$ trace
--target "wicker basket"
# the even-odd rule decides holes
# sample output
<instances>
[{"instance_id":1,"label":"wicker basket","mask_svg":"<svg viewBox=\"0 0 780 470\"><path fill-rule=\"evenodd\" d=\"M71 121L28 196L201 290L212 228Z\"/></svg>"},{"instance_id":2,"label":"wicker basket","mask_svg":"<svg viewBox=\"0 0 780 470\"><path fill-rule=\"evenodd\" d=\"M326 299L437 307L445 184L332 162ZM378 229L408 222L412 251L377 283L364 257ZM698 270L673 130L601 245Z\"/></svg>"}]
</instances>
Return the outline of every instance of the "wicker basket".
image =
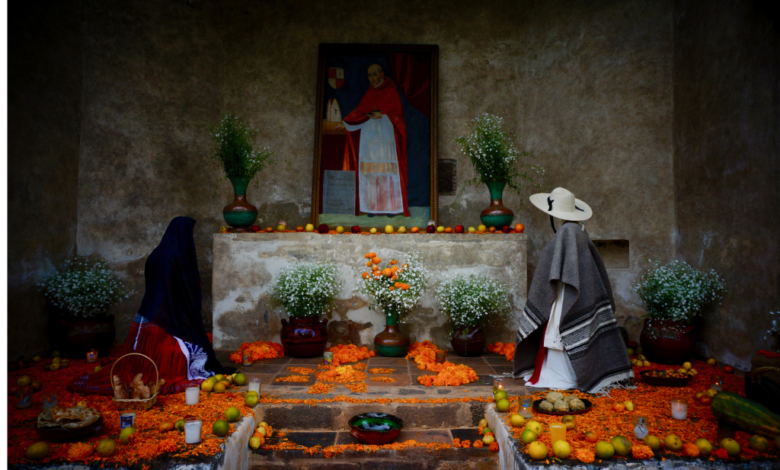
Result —
<instances>
[{"instance_id":1,"label":"wicker basket","mask_svg":"<svg viewBox=\"0 0 780 470\"><path fill-rule=\"evenodd\" d=\"M129 410L138 409L147 410L153 406L156 402L158 392L155 392L149 399L121 399L114 397L113 399L120 410L131 409ZM112 365L109 377L113 389L113 371L116 364L121 360L129 356L135 355L144 357L152 363L155 369L157 377L155 383L159 382L159 371L154 361L146 355L139 353L128 353L114 361Z\"/></svg>"}]
</instances>

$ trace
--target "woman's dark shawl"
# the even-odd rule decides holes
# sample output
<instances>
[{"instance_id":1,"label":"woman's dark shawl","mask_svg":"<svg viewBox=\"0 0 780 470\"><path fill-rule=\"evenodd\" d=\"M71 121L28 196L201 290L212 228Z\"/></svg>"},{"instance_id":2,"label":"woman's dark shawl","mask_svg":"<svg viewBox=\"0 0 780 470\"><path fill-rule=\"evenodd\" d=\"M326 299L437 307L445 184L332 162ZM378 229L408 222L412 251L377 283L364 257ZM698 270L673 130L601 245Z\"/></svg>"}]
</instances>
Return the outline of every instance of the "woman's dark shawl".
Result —
<instances>
[{"instance_id":1,"label":"woman's dark shawl","mask_svg":"<svg viewBox=\"0 0 780 470\"><path fill-rule=\"evenodd\" d=\"M207 369L221 374L225 369L220 365L204 328L201 315L201 286L193 234L196 221L187 217L176 217L171 221L160 243L147 258L145 266L145 293L138 313L150 321L160 326L172 335L184 341L198 345L208 353Z\"/></svg>"},{"instance_id":2,"label":"woman's dark shawl","mask_svg":"<svg viewBox=\"0 0 780 470\"><path fill-rule=\"evenodd\" d=\"M578 388L582 391L594 393L602 390L617 382L628 381L633 378L633 371L614 315L615 304L606 269L597 250L586 233L576 223L564 223L543 251L530 288L527 302L520 319L514 359L514 377L521 377L532 372L539 344L543 339L545 325L549 319L551 308L556 297L555 281L564 282L564 301L560 331L564 345L577 379Z\"/></svg>"}]
</instances>

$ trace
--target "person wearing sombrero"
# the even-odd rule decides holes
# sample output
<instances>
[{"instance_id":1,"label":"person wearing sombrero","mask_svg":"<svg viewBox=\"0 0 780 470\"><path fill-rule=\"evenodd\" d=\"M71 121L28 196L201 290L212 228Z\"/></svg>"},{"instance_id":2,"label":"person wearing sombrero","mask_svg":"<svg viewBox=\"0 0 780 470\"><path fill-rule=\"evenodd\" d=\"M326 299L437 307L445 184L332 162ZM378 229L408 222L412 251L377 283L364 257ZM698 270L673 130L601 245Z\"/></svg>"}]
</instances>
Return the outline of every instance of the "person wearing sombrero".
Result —
<instances>
[{"instance_id":1,"label":"person wearing sombrero","mask_svg":"<svg viewBox=\"0 0 780 470\"><path fill-rule=\"evenodd\" d=\"M550 193L533 194L530 199L535 206L550 216L555 232L554 217L562 220L561 224L554 237L543 250L529 290L528 299L520 318L514 360L514 377L524 379L528 385L554 389L574 389L594 393L614 385L632 383L633 371L615 317L615 302L605 266L596 248L580 223L592 217L592 209L564 188L557 188Z\"/></svg>"}]
</instances>

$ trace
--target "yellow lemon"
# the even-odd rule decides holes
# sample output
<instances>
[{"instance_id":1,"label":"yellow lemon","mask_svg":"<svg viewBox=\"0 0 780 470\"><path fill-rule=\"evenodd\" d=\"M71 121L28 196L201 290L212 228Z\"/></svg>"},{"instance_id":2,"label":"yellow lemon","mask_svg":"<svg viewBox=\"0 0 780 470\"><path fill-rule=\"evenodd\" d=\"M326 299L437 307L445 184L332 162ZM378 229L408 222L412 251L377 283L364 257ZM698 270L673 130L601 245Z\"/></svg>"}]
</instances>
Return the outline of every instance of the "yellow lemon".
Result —
<instances>
[{"instance_id":1,"label":"yellow lemon","mask_svg":"<svg viewBox=\"0 0 780 470\"><path fill-rule=\"evenodd\" d=\"M496 410L500 412L505 412L509 411L510 407L510 402L506 399L501 399L497 401L496 406Z\"/></svg>"},{"instance_id":2,"label":"yellow lemon","mask_svg":"<svg viewBox=\"0 0 780 470\"><path fill-rule=\"evenodd\" d=\"M610 459L614 456L615 452L615 448L611 443L603 441L599 441L596 445L595 450L596 455L601 459Z\"/></svg>"},{"instance_id":3,"label":"yellow lemon","mask_svg":"<svg viewBox=\"0 0 780 470\"><path fill-rule=\"evenodd\" d=\"M534 432L537 436L541 434L542 432L542 427L540 423L536 421L532 420L530 420L526 423L525 428L530 430Z\"/></svg>"},{"instance_id":4,"label":"yellow lemon","mask_svg":"<svg viewBox=\"0 0 780 470\"><path fill-rule=\"evenodd\" d=\"M213 390L214 386L214 382L213 382L209 380L205 380L201 385L201 390L205 392L210 392Z\"/></svg>"},{"instance_id":5,"label":"yellow lemon","mask_svg":"<svg viewBox=\"0 0 780 470\"><path fill-rule=\"evenodd\" d=\"M674 434L669 434L664 440L664 446L669 450L674 451L678 451L682 449L683 444L680 438Z\"/></svg>"},{"instance_id":6,"label":"yellow lemon","mask_svg":"<svg viewBox=\"0 0 780 470\"><path fill-rule=\"evenodd\" d=\"M559 440L554 443L552 447L553 453L555 457L560 459L564 459L568 458L571 452L571 447L567 441L563 440Z\"/></svg>"},{"instance_id":7,"label":"yellow lemon","mask_svg":"<svg viewBox=\"0 0 780 470\"><path fill-rule=\"evenodd\" d=\"M616 436L610 442L614 448L616 453L621 456L626 456L630 454L631 447L631 443L626 437L622 436Z\"/></svg>"},{"instance_id":8,"label":"yellow lemon","mask_svg":"<svg viewBox=\"0 0 780 470\"><path fill-rule=\"evenodd\" d=\"M703 457L707 457L713 452L713 446L707 439L701 438L695 441L694 443L699 449L700 453Z\"/></svg>"},{"instance_id":9,"label":"yellow lemon","mask_svg":"<svg viewBox=\"0 0 780 470\"><path fill-rule=\"evenodd\" d=\"M525 423L525 418L522 416L518 414L512 414L510 418L511 425L514 427L523 427Z\"/></svg>"},{"instance_id":10,"label":"yellow lemon","mask_svg":"<svg viewBox=\"0 0 780 470\"><path fill-rule=\"evenodd\" d=\"M26 454L27 458L33 460L39 460L43 459L47 456L49 452L49 448L48 443L40 441L35 443L28 448Z\"/></svg>"},{"instance_id":11,"label":"yellow lemon","mask_svg":"<svg viewBox=\"0 0 780 470\"><path fill-rule=\"evenodd\" d=\"M531 458L537 460L541 460L546 458L548 454L546 446L542 443L538 441L534 441L529 444L527 448L528 453Z\"/></svg>"},{"instance_id":12,"label":"yellow lemon","mask_svg":"<svg viewBox=\"0 0 780 470\"><path fill-rule=\"evenodd\" d=\"M98 454L102 457L110 457L114 455L116 451L116 442L112 439L104 439L99 442L96 450Z\"/></svg>"},{"instance_id":13,"label":"yellow lemon","mask_svg":"<svg viewBox=\"0 0 780 470\"><path fill-rule=\"evenodd\" d=\"M643 443L649 447L654 451L659 451L661 447L661 443L660 439L656 436L652 435L649 435L644 438Z\"/></svg>"}]
</instances>

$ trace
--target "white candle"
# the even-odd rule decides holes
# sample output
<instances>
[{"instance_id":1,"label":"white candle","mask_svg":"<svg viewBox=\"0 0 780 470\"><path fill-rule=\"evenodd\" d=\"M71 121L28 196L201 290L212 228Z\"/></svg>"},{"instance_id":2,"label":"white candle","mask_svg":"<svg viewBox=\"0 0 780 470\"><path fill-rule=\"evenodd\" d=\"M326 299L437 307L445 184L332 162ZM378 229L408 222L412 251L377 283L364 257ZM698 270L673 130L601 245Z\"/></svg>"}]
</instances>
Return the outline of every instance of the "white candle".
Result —
<instances>
[{"instance_id":1,"label":"white candle","mask_svg":"<svg viewBox=\"0 0 780 470\"><path fill-rule=\"evenodd\" d=\"M260 379L255 377L254 377L249 380L248 387L248 391L253 391L258 393L259 396L260 390Z\"/></svg>"},{"instance_id":2,"label":"white candle","mask_svg":"<svg viewBox=\"0 0 780 470\"><path fill-rule=\"evenodd\" d=\"M687 420L687 401L680 399L673 399L671 405L671 410L673 418L680 420Z\"/></svg>"},{"instance_id":3,"label":"white candle","mask_svg":"<svg viewBox=\"0 0 780 470\"><path fill-rule=\"evenodd\" d=\"M200 389L196 386L194 387L188 387L185 392L186 396L186 405L194 405L198 404L199 400L199 395Z\"/></svg>"},{"instance_id":4,"label":"white candle","mask_svg":"<svg viewBox=\"0 0 780 470\"><path fill-rule=\"evenodd\" d=\"M198 444L201 439L201 434L202 420L189 420L184 422L185 440L185 444Z\"/></svg>"}]
</instances>

